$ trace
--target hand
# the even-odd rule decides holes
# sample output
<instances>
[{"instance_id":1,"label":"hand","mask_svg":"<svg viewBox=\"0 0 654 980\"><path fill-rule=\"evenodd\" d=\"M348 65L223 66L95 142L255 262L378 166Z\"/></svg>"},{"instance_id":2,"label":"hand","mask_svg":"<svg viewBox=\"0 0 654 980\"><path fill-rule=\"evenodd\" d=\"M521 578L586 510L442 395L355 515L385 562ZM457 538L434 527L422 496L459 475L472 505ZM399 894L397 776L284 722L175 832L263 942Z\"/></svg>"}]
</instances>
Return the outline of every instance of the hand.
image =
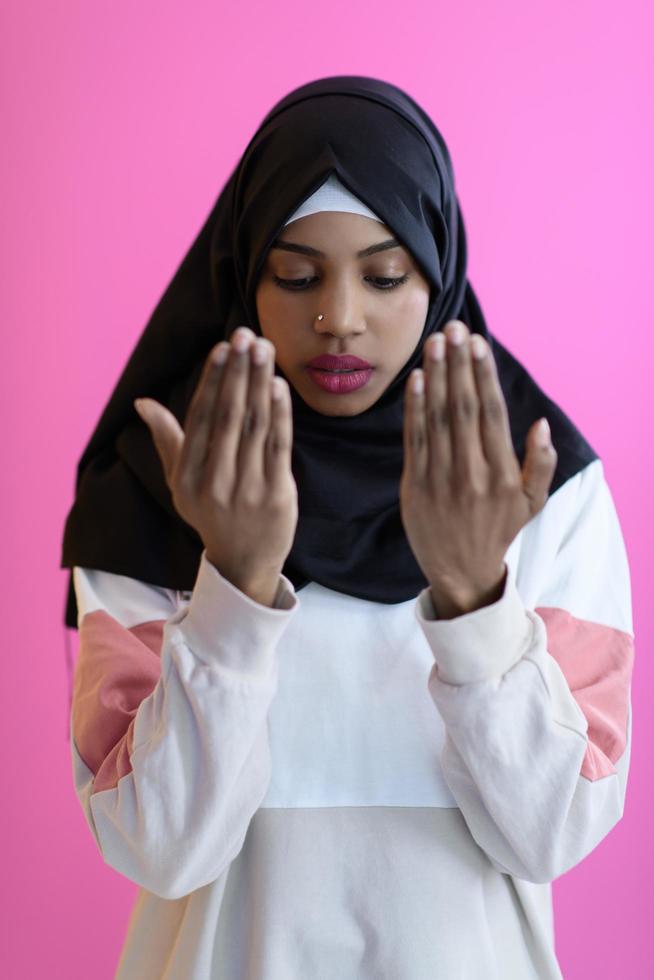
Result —
<instances>
[{"instance_id":1,"label":"hand","mask_svg":"<svg viewBox=\"0 0 654 980\"><path fill-rule=\"evenodd\" d=\"M205 546L208 558L224 576L244 591L269 592L277 583L279 573L292 546L298 518L297 489L291 470L292 414L288 382L273 375L275 348L269 340L257 337L248 327L240 327L233 333L233 342L223 341L210 350L199 382L190 403L182 430L172 412L152 398L141 399L137 410L151 430L176 510L199 534ZM255 350L261 348L264 354L263 363L255 363Z\"/></svg>"},{"instance_id":2,"label":"hand","mask_svg":"<svg viewBox=\"0 0 654 980\"><path fill-rule=\"evenodd\" d=\"M423 366L412 371L405 390L404 465L400 486L401 517L414 555L430 585L435 606L443 619L495 602L502 594L507 570L503 556L520 529L545 505L558 456L548 436L542 446L538 441L538 420L529 428L525 459L522 470L513 448L507 408L490 347L481 335L472 336L464 323L461 343L455 344L452 321L425 342ZM415 394L411 389L415 375L423 379L423 391ZM479 359L471 357L472 348L478 345L485 355ZM432 360L431 351L441 356Z\"/></svg>"}]
</instances>

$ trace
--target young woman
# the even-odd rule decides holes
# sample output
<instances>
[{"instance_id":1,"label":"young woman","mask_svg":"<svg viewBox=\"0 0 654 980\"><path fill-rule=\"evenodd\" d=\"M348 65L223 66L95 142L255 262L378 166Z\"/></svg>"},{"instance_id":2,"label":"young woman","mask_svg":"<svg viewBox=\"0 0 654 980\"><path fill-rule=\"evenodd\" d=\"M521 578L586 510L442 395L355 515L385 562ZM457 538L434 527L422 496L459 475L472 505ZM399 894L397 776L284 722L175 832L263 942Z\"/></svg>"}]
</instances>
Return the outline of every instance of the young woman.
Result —
<instances>
[{"instance_id":1,"label":"young woman","mask_svg":"<svg viewBox=\"0 0 654 980\"><path fill-rule=\"evenodd\" d=\"M397 980L542 980L561 976L554 949L550 882L588 856L623 814L629 760L633 647L629 569L621 530L601 460L577 428L488 329L466 274L466 239L447 147L431 119L406 93L384 81L355 76L320 79L290 93L264 118L145 329L79 462L75 501L66 522L62 566L71 569L66 624L80 628L80 651L74 678L70 736L76 791L104 861L140 886L116 976L121 980Z\"/></svg>"}]
</instances>

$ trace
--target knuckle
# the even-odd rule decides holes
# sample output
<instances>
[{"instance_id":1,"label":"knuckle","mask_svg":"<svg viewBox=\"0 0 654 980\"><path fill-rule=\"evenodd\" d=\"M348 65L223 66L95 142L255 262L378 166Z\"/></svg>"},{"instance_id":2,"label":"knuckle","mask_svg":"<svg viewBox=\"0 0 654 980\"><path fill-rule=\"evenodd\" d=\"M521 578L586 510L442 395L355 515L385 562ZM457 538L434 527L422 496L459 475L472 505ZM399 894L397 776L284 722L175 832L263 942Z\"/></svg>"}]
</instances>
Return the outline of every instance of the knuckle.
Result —
<instances>
[{"instance_id":1,"label":"knuckle","mask_svg":"<svg viewBox=\"0 0 654 980\"><path fill-rule=\"evenodd\" d=\"M199 487L199 494L204 504L209 506L211 510L219 516L226 510L229 504L227 488L223 480L214 477L206 471Z\"/></svg>"},{"instance_id":2,"label":"knuckle","mask_svg":"<svg viewBox=\"0 0 654 980\"><path fill-rule=\"evenodd\" d=\"M504 418L504 406L500 400L496 397L490 397L482 401L481 408L488 421L494 424L500 424Z\"/></svg>"},{"instance_id":3,"label":"knuckle","mask_svg":"<svg viewBox=\"0 0 654 980\"><path fill-rule=\"evenodd\" d=\"M238 503L240 507L247 511L257 511L261 507L262 499L260 487L256 485L249 484L239 489L237 496Z\"/></svg>"},{"instance_id":4,"label":"knuckle","mask_svg":"<svg viewBox=\"0 0 654 980\"><path fill-rule=\"evenodd\" d=\"M518 474L508 473L502 473L495 481L493 487L493 492L499 496L510 496L519 492L521 488L521 481Z\"/></svg>"},{"instance_id":5,"label":"knuckle","mask_svg":"<svg viewBox=\"0 0 654 980\"><path fill-rule=\"evenodd\" d=\"M430 429L439 431L447 427L449 413L446 405L442 404L429 405L426 413L427 423Z\"/></svg>"},{"instance_id":6,"label":"knuckle","mask_svg":"<svg viewBox=\"0 0 654 980\"><path fill-rule=\"evenodd\" d=\"M264 410L256 406L251 406L244 416L243 423L243 432L248 435L257 434L263 431L267 422Z\"/></svg>"},{"instance_id":7,"label":"knuckle","mask_svg":"<svg viewBox=\"0 0 654 980\"><path fill-rule=\"evenodd\" d=\"M229 399L221 399L216 410L216 421L222 426L227 427L235 424L241 413L236 407L233 401Z\"/></svg>"},{"instance_id":8,"label":"knuckle","mask_svg":"<svg viewBox=\"0 0 654 980\"><path fill-rule=\"evenodd\" d=\"M282 509L286 502L286 491L281 488L270 491L267 497L267 506L271 516L276 516Z\"/></svg>"},{"instance_id":9,"label":"knuckle","mask_svg":"<svg viewBox=\"0 0 654 980\"><path fill-rule=\"evenodd\" d=\"M288 438L282 433L273 430L268 441L268 447L271 454L277 455L287 450L290 445Z\"/></svg>"},{"instance_id":10,"label":"knuckle","mask_svg":"<svg viewBox=\"0 0 654 980\"><path fill-rule=\"evenodd\" d=\"M464 491L467 498L471 500L479 500L487 495L487 485L485 480L473 471L471 471L467 474L464 486Z\"/></svg>"},{"instance_id":11,"label":"knuckle","mask_svg":"<svg viewBox=\"0 0 654 980\"><path fill-rule=\"evenodd\" d=\"M465 393L453 398L451 406L451 411L453 416L458 419L465 422L471 422L476 416L478 412L478 399L469 393Z\"/></svg>"},{"instance_id":12,"label":"knuckle","mask_svg":"<svg viewBox=\"0 0 654 980\"><path fill-rule=\"evenodd\" d=\"M410 433L409 440L412 451L420 451L425 444L425 434L422 427L416 427Z\"/></svg>"}]
</instances>

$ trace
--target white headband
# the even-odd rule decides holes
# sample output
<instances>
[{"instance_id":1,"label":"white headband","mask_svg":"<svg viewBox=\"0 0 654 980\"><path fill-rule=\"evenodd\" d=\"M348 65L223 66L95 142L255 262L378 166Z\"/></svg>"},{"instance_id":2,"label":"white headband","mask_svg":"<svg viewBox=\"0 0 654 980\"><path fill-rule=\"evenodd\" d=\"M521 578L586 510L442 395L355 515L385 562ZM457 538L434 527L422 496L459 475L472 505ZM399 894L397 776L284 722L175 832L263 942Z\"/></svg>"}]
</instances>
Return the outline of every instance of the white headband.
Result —
<instances>
[{"instance_id":1,"label":"white headband","mask_svg":"<svg viewBox=\"0 0 654 980\"><path fill-rule=\"evenodd\" d=\"M305 216L322 211L333 211L357 213L373 219L383 224L384 222L340 182L333 172L324 183L306 200L299 207L285 223L284 228L291 222Z\"/></svg>"}]
</instances>

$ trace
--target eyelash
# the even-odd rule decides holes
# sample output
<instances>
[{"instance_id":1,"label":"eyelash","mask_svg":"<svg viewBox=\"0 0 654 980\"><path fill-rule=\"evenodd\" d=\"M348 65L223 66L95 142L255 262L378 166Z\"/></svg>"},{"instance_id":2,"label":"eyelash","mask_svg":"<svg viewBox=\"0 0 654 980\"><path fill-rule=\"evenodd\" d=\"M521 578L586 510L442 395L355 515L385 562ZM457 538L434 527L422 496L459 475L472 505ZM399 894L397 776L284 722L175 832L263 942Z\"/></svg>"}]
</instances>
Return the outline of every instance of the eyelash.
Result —
<instances>
[{"instance_id":1,"label":"eyelash","mask_svg":"<svg viewBox=\"0 0 654 980\"><path fill-rule=\"evenodd\" d=\"M307 287L296 284L309 281L312 277L305 277L301 279L294 280L281 278L273 274L272 278L275 284L290 291L304 291ZM373 287L382 291L387 291L399 287L409 279L409 272L403 276L395 278L389 277L365 277L368 279L386 282L388 285Z\"/></svg>"}]
</instances>

